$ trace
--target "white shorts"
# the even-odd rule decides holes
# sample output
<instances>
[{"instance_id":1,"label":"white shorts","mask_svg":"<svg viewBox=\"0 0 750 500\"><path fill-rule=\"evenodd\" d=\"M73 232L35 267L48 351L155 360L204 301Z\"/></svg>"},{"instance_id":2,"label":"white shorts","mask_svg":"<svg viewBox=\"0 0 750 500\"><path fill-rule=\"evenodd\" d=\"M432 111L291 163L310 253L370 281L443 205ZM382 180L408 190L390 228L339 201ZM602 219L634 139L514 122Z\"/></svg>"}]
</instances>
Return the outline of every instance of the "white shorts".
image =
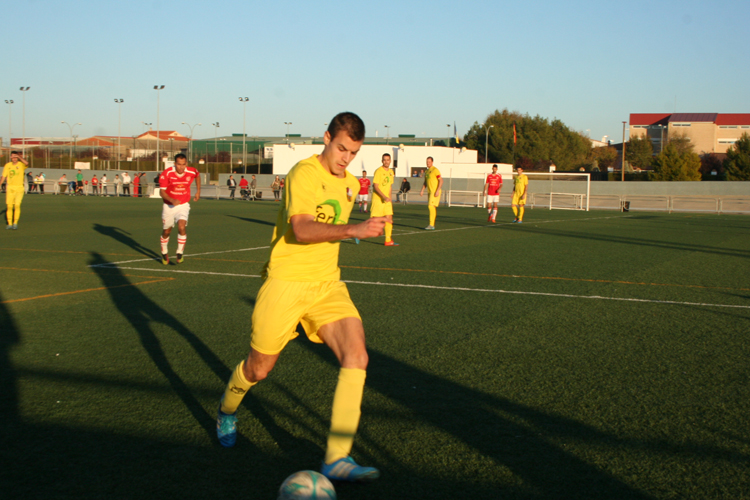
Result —
<instances>
[{"instance_id":1,"label":"white shorts","mask_svg":"<svg viewBox=\"0 0 750 500\"><path fill-rule=\"evenodd\" d=\"M370 195L368 194L358 194L357 198L357 202L368 202L369 200Z\"/></svg>"},{"instance_id":2,"label":"white shorts","mask_svg":"<svg viewBox=\"0 0 750 500\"><path fill-rule=\"evenodd\" d=\"M486 199L486 203L488 204L493 203L498 203L499 201L500 196L498 195L487 195Z\"/></svg>"},{"instance_id":3,"label":"white shorts","mask_svg":"<svg viewBox=\"0 0 750 500\"><path fill-rule=\"evenodd\" d=\"M190 203L185 203L178 205L170 205L164 202L163 207L162 215L163 229L168 229L173 227L180 220L185 220L187 225L190 209Z\"/></svg>"}]
</instances>

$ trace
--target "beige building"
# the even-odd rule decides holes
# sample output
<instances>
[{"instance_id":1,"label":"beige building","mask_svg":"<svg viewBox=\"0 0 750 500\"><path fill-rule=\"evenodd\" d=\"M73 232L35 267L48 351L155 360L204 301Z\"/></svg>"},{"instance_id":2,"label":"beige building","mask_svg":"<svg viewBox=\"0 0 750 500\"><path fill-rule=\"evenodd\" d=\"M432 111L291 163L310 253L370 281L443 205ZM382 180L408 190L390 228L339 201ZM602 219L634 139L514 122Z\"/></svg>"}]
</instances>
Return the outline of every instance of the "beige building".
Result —
<instances>
[{"instance_id":1,"label":"beige building","mask_svg":"<svg viewBox=\"0 0 750 500\"><path fill-rule=\"evenodd\" d=\"M699 154L708 153L724 153L745 133L750 134L750 113L674 113L670 114L646 113L631 113L630 118L630 138L648 136L651 140L655 155L659 153L671 137L686 136L694 146L694 151Z\"/></svg>"}]
</instances>

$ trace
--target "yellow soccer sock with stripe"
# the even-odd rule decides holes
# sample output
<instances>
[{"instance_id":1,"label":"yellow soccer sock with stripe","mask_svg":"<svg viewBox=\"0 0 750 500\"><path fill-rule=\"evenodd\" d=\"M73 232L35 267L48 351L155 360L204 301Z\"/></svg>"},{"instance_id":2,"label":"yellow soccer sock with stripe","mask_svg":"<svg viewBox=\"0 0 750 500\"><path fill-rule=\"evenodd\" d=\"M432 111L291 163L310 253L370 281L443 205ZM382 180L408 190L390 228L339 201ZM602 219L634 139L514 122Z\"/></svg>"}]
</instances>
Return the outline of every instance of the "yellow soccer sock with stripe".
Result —
<instances>
[{"instance_id":1,"label":"yellow soccer sock with stripe","mask_svg":"<svg viewBox=\"0 0 750 500\"><path fill-rule=\"evenodd\" d=\"M328 436L325 463L330 464L349 455L358 426L361 412L361 405L366 375L366 371L362 369L340 368L338 380L334 395L330 431Z\"/></svg>"},{"instance_id":2,"label":"yellow soccer sock with stripe","mask_svg":"<svg viewBox=\"0 0 750 500\"><path fill-rule=\"evenodd\" d=\"M6 206L6 217L7 223L8 225L12 225L13 215L13 210L14 206L10 204Z\"/></svg>"},{"instance_id":3,"label":"yellow soccer sock with stripe","mask_svg":"<svg viewBox=\"0 0 750 500\"><path fill-rule=\"evenodd\" d=\"M17 224L18 221L20 217L21 209L21 204L17 204L13 206L15 209L13 215L13 224Z\"/></svg>"},{"instance_id":4,"label":"yellow soccer sock with stripe","mask_svg":"<svg viewBox=\"0 0 750 500\"><path fill-rule=\"evenodd\" d=\"M251 387L258 382L252 383L245 378L243 371L244 360L235 369L222 397L221 404L221 411L226 414L231 414L235 413L245 395Z\"/></svg>"},{"instance_id":5,"label":"yellow soccer sock with stripe","mask_svg":"<svg viewBox=\"0 0 750 500\"><path fill-rule=\"evenodd\" d=\"M523 220L524 212L525 209L522 205L519 210L519 220Z\"/></svg>"},{"instance_id":6,"label":"yellow soccer sock with stripe","mask_svg":"<svg viewBox=\"0 0 750 500\"><path fill-rule=\"evenodd\" d=\"M386 222L385 227L385 241L388 242L392 241L392 232L393 224L388 222Z\"/></svg>"},{"instance_id":7,"label":"yellow soccer sock with stripe","mask_svg":"<svg viewBox=\"0 0 750 500\"><path fill-rule=\"evenodd\" d=\"M430 226L434 226L435 225L436 217L436 212L437 210L435 206L430 205L428 206L429 212Z\"/></svg>"},{"instance_id":8,"label":"yellow soccer sock with stripe","mask_svg":"<svg viewBox=\"0 0 750 500\"><path fill-rule=\"evenodd\" d=\"M512 209L515 217L518 218L518 208L516 206L512 206Z\"/></svg>"}]
</instances>

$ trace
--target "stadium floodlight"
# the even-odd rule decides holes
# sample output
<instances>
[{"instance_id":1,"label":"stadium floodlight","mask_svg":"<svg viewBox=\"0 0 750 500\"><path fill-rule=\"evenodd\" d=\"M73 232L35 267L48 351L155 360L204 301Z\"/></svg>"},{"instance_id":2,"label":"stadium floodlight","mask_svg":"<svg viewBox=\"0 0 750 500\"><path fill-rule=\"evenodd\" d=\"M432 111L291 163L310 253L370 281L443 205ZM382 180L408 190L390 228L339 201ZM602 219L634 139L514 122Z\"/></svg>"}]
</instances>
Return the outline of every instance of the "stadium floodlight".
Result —
<instances>
[{"instance_id":1,"label":"stadium floodlight","mask_svg":"<svg viewBox=\"0 0 750 500\"><path fill-rule=\"evenodd\" d=\"M286 126L286 140L288 144L289 142L289 126L292 125L292 122L284 122L284 123Z\"/></svg>"},{"instance_id":2,"label":"stadium floodlight","mask_svg":"<svg viewBox=\"0 0 750 500\"><path fill-rule=\"evenodd\" d=\"M69 128L71 140L70 138L69 166L69 168L72 168L73 142L73 129L78 125L82 125L82 123L76 123L72 125L65 121L61 121L62 124L66 124Z\"/></svg>"},{"instance_id":3,"label":"stadium floodlight","mask_svg":"<svg viewBox=\"0 0 750 500\"><path fill-rule=\"evenodd\" d=\"M156 146L156 171L160 170L159 166L160 158L159 159L160 150L159 146L160 140L160 90L164 89L166 85L154 85L154 89L157 90L157 123Z\"/></svg>"},{"instance_id":4,"label":"stadium floodlight","mask_svg":"<svg viewBox=\"0 0 750 500\"><path fill-rule=\"evenodd\" d=\"M220 126L219 122L218 121L216 122L211 125L215 127L215 159L218 163L217 141L217 131Z\"/></svg>"},{"instance_id":5,"label":"stadium floodlight","mask_svg":"<svg viewBox=\"0 0 750 500\"><path fill-rule=\"evenodd\" d=\"M22 116L22 148L25 154L25 98L26 92L31 88L27 86L28 87L20 87L20 91L23 92L22 97L23 95Z\"/></svg>"},{"instance_id":6,"label":"stadium floodlight","mask_svg":"<svg viewBox=\"0 0 750 500\"><path fill-rule=\"evenodd\" d=\"M12 100L7 100L6 98L5 103L9 105L9 128L8 141L8 145L9 149L11 147L12 127L12 104L15 102Z\"/></svg>"},{"instance_id":7,"label":"stadium floodlight","mask_svg":"<svg viewBox=\"0 0 750 500\"><path fill-rule=\"evenodd\" d=\"M389 132L390 126L388 125L384 125L384 126L386 130L386 145L388 145L389 139Z\"/></svg>"},{"instance_id":8,"label":"stadium floodlight","mask_svg":"<svg viewBox=\"0 0 750 500\"><path fill-rule=\"evenodd\" d=\"M488 147L488 139L489 129L494 127L494 125L489 125L486 129L486 133L485 152L485 163L488 163L488 158L489 154Z\"/></svg>"},{"instance_id":9,"label":"stadium floodlight","mask_svg":"<svg viewBox=\"0 0 750 500\"><path fill-rule=\"evenodd\" d=\"M121 169L120 168L121 142L121 138L120 140L121 132L121 104L125 101L121 98L114 98L114 102L118 104L118 137L117 160L117 170Z\"/></svg>"}]
</instances>

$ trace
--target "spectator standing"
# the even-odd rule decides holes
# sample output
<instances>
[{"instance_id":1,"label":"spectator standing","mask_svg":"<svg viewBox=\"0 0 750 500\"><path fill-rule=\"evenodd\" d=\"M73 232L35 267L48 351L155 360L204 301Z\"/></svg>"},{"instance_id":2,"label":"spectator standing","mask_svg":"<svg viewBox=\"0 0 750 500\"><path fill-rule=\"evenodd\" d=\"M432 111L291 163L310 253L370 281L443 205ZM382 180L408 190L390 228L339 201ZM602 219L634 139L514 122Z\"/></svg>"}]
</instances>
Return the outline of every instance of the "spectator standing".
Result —
<instances>
[{"instance_id":1,"label":"spectator standing","mask_svg":"<svg viewBox=\"0 0 750 500\"><path fill-rule=\"evenodd\" d=\"M140 182L140 178L138 174L135 174L132 181L133 191L132 197L137 197L139 196Z\"/></svg>"},{"instance_id":2,"label":"spectator standing","mask_svg":"<svg viewBox=\"0 0 750 500\"><path fill-rule=\"evenodd\" d=\"M103 174L100 180L101 189L103 197L104 196L108 196L108 191L107 182L108 182L106 174Z\"/></svg>"},{"instance_id":3,"label":"spectator standing","mask_svg":"<svg viewBox=\"0 0 750 500\"><path fill-rule=\"evenodd\" d=\"M235 199L235 193L237 185L236 181L234 180L233 175L230 175L227 181L227 185L229 189L230 193L230 199L233 200ZM244 175L240 178L244 179ZM241 192L241 196L243 196L242 191Z\"/></svg>"},{"instance_id":4,"label":"spectator standing","mask_svg":"<svg viewBox=\"0 0 750 500\"><path fill-rule=\"evenodd\" d=\"M99 194L99 180L96 175L97 174L94 174L91 181L93 195L96 196L100 195Z\"/></svg>"},{"instance_id":5,"label":"spectator standing","mask_svg":"<svg viewBox=\"0 0 750 500\"><path fill-rule=\"evenodd\" d=\"M122 195L125 196L130 196L130 189L131 179L128 173L124 171L122 178Z\"/></svg>"}]
</instances>

